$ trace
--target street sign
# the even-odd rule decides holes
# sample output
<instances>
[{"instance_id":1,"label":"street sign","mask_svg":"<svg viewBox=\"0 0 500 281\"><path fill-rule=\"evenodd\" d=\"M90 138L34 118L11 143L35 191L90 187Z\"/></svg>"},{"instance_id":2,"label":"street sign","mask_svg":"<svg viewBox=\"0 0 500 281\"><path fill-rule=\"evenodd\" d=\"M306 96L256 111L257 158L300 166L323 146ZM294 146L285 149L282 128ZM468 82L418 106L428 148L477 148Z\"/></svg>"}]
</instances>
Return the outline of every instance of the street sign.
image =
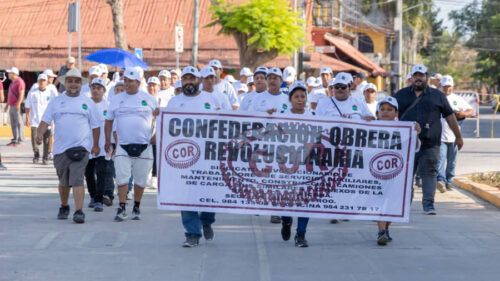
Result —
<instances>
[{"instance_id":1,"label":"street sign","mask_svg":"<svg viewBox=\"0 0 500 281\"><path fill-rule=\"evenodd\" d=\"M325 53L323 54L330 53L335 53L336 51L336 50L335 46L315 46L315 51L319 53Z\"/></svg>"},{"instance_id":2,"label":"street sign","mask_svg":"<svg viewBox=\"0 0 500 281\"><path fill-rule=\"evenodd\" d=\"M175 29L175 52L178 53L182 53L183 51L183 26L180 24L176 24Z\"/></svg>"},{"instance_id":3,"label":"street sign","mask_svg":"<svg viewBox=\"0 0 500 281\"><path fill-rule=\"evenodd\" d=\"M70 33L74 32L78 32L78 18L79 12L78 10L79 8L77 3L69 3L68 10L68 32Z\"/></svg>"},{"instance_id":4,"label":"street sign","mask_svg":"<svg viewBox=\"0 0 500 281\"><path fill-rule=\"evenodd\" d=\"M136 57L142 60L143 60L143 49L141 48L134 48L134 53Z\"/></svg>"}]
</instances>

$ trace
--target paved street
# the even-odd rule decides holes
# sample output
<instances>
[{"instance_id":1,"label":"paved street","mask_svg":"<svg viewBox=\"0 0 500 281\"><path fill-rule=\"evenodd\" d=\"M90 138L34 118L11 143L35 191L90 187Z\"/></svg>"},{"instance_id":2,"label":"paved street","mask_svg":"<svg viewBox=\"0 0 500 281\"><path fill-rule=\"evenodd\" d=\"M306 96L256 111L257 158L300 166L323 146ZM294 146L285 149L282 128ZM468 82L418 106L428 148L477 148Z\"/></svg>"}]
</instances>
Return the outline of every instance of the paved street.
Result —
<instances>
[{"instance_id":1,"label":"paved street","mask_svg":"<svg viewBox=\"0 0 500 281\"><path fill-rule=\"evenodd\" d=\"M419 200L421 195L417 193L410 224L395 224L391 233L395 240L385 248L375 245L376 227L373 222L346 222L333 226L325 220L311 219L307 236L310 248L295 248L292 241L282 242L279 232L280 227L269 223L266 216L218 215L214 227L216 234L215 240L209 243L202 241L201 246L193 249L180 248L184 236L178 212L157 211L154 191L148 190L143 203L143 221L113 222L114 208L106 208L103 213L96 213L86 208L87 222L81 225L55 219L59 202L57 193L55 172L52 166L32 165L29 145L14 149L3 146L7 140L1 142L2 156L9 170L0 172L0 280L52 280L241 280L385 280L438 280L442 281L451 280L497 280L500 273L500 211L462 191L454 191L437 195L438 216L426 216L422 214ZM459 160L459 173L496 169L500 166L500 139L468 139Z\"/></svg>"}]
</instances>

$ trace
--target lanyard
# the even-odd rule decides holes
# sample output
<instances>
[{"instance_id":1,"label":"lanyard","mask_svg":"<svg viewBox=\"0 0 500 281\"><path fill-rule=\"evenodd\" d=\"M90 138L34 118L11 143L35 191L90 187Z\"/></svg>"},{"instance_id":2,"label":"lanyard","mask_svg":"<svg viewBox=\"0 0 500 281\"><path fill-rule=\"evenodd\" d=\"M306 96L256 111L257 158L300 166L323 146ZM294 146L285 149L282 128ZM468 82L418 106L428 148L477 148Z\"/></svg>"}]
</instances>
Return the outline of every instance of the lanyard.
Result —
<instances>
[{"instance_id":1,"label":"lanyard","mask_svg":"<svg viewBox=\"0 0 500 281\"><path fill-rule=\"evenodd\" d=\"M340 115L340 117L343 117L343 115L339 108L333 99L334 98L330 98L330 99L336 108Z\"/></svg>"}]
</instances>

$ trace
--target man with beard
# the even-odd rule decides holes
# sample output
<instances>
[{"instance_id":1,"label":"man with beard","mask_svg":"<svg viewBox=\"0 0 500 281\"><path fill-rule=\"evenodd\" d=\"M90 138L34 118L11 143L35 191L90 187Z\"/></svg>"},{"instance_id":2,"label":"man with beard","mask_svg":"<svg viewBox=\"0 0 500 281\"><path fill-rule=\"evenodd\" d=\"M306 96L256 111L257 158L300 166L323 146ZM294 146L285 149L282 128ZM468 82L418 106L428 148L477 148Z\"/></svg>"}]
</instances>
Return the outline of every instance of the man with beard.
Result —
<instances>
[{"instance_id":1,"label":"man with beard","mask_svg":"<svg viewBox=\"0 0 500 281\"><path fill-rule=\"evenodd\" d=\"M214 95L204 91L200 91L200 72L194 67L188 66L183 69L181 76L182 87L183 93L172 98L167 106L167 109L177 110L202 111L215 111L218 106L218 102ZM185 233L186 239L181 246L190 248L198 246L200 237L203 235L208 242L214 239L214 233L211 225L215 222L215 213L209 212L181 211L182 224L185 229Z\"/></svg>"},{"instance_id":2,"label":"man with beard","mask_svg":"<svg viewBox=\"0 0 500 281\"><path fill-rule=\"evenodd\" d=\"M62 94L50 101L44 113L36 133L36 143L40 145L47 130L50 124L54 123L54 133L55 137L54 148L54 163L59 181L59 192L61 204L57 218L62 220L68 218L70 209L68 202L70 189L73 188L73 193L76 211L73 215L73 221L76 223L85 223L85 215L82 210L84 201L85 190L84 187L84 172L89 159L89 152L95 156L100 153L99 142L100 130L97 116L98 114L97 109L93 101L81 92L83 81L80 71L77 69L72 69L67 72L65 76L59 78L60 82L65 86L66 91Z\"/></svg>"},{"instance_id":3,"label":"man with beard","mask_svg":"<svg viewBox=\"0 0 500 281\"><path fill-rule=\"evenodd\" d=\"M451 130L456 138L455 143L460 151L463 145L463 141L455 115L445 95L439 91L428 86L427 83L428 79L427 68L423 65L414 65L411 72L412 78L412 85L402 89L393 96L398 100L399 108L399 119L403 121L412 121L416 122L420 125L421 129L419 136L421 143L420 151L415 154L414 175L418 170L422 181L422 188L423 196L422 203L425 214L430 215L436 215L434 202L437 180L438 161L440 152L442 125L441 124L441 117L445 119Z\"/></svg>"},{"instance_id":4,"label":"man with beard","mask_svg":"<svg viewBox=\"0 0 500 281\"><path fill-rule=\"evenodd\" d=\"M261 66L256 68L253 75L253 82L255 85L255 91L248 93L241 103L239 110L240 111L252 111L252 101L259 95L267 90L267 84L266 77L268 69L265 67Z\"/></svg>"}]
</instances>

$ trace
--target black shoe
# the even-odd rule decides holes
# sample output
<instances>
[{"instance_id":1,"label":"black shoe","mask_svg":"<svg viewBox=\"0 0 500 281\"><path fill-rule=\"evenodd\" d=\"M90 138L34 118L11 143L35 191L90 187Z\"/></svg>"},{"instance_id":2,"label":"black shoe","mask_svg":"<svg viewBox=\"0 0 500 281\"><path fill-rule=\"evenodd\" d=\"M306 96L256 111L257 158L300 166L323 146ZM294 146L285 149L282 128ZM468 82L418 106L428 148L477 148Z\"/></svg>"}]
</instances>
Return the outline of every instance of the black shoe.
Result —
<instances>
[{"instance_id":1,"label":"black shoe","mask_svg":"<svg viewBox=\"0 0 500 281\"><path fill-rule=\"evenodd\" d=\"M389 231L390 230L386 229L386 234L388 238L388 242L392 242L393 239L392 238L389 233Z\"/></svg>"},{"instance_id":2,"label":"black shoe","mask_svg":"<svg viewBox=\"0 0 500 281\"><path fill-rule=\"evenodd\" d=\"M282 224L281 233L282 238L284 241L288 241L290 239L291 235L291 231L292 221L291 221L288 223L283 222Z\"/></svg>"},{"instance_id":3,"label":"black shoe","mask_svg":"<svg viewBox=\"0 0 500 281\"><path fill-rule=\"evenodd\" d=\"M90 203L89 201L88 208L89 208L93 209L95 206L95 200L94 198L90 198Z\"/></svg>"},{"instance_id":4,"label":"black shoe","mask_svg":"<svg viewBox=\"0 0 500 281\"><path fill-rule=\"evenodd\" d=\"M108 206L108 207L113 205L113 200L110 196L104 195L103 198L103 204L107 206Z\"/></svg>"},{"instance_id":5,"label":"black shoe","mask_svg":"<svg viewBox=\"0 0 500 281\"><path fill-rule=\"evenodd\" d=\"M378 232L377 244L381 246L386 246L389 241L389 239L386 231L384 230Z\"/></svg>"},{"instance_id":6,"label":"black shoe","mask_svg":"<svg viewBox=\"0 0 500 281\"><path fill-rule=\"evenodd\" d=\"M34 157L33 160L34 165L35 164L39 163L39 157Z\"/></svg>"},{"instance_id":7,"label":"black shoe","mask_svg":"<svg viewBox=\"0 0 500 281\"><path fill-rule=\"evenodd\" d=\"M446 190L448 191L452 191L453 189L452 184L447 183L446 186Z\"/></svg>"},{"instance_id":8,"label":"black shoe","mask_svg":"<svg viewBox=\"0 0 500 281\"><path fill-rule=\"evenodd\" d=\"M199 238L197 237L192 236L188 236L184 242L183 241L182 247L189 248L195 247L199 245Z\"/></svg>"},{"instance_id":9,"label":"black shoe","mask_svg":"<svg viewBox=\"0 0 500 281\"><path fill-rule=\"evenodd\" d=\"M119 208L117 208L117 212L115 217L114 219L115 221L120 222L124 221L128 217L125 209Z\"/></svg>"},{"instance_id":10,"label":"black shoe","mask_svg":"<svg viewBox=\"0 0 500 281\"><path fill-rule=\"evenodd\" d=\"M212 225L205 224L207 225L203 225L203 234L204 238L208 241L212 241L214 238L214 232L211 226Z\"/></svg>"},{"instance_id":11,"label":"black shoe","mask_svg":"<svg viewBox=\"0 0 500 281\"><path fill-rule=\"evenodd\" d=\"M100 202L96 202L95 204L94 211L97 212L103 212L103 204Z\"/></svg>"},{"instance_id":12,"label":"black shoe","mask_svg":"<svg viewBox=\"0 0 500 281\"><path fill-rule=\"evenodd\" d=\"M42 164L44 165L48 165L48 159L44 158L42 160Z\"/></svg>"},{"instance_id":13,"label":"black shoe","mask_svg":"<svg viewBox=\"0 0 500 281\"><path fill-rule=\"evenodd\" d=\"M436 209L427 209L429 210L425 210L424 213L427 215L437 215L436 211L434 210Z\"/></svg>"},{"instance_id":14,"label":"black shoe","mask_svg":"<svg viewBox=\"0 0 500 281\"><path fill-rule=\"evenodd\" d=\"M79 223L80 224L85 222L85 215L82 210L77 210L73 215L73 220L75 223Z\"/></svg>"},{"instance_id":15,"label":"black shoe","mask_svg":"<svg viewBox=\"0 0 500 281\"><path fill-rule=\"evenodd\" d=\"M339 220L335 219L331 219L330 222L331 224L335 224L339 223Z\"/></svg>"},{"instance_id":16,"label":"black shoe","mask_svg":"<svg viewBox=\"0 0 500 281\"><path fill-rule=\"evenodd\" d=\"M57 216L57 219L62 220L68 219L69 214L70 210L69 204L68 206L62 206L59 208L59 212Z\"/></svg>"},{"instance_id":17,"label":"black shoe","mask_svg":"<svg viewBox=\"0 0 500 281\"><path fill-rule=\"evenodd\" d=\"M132 220L139 220L141 219L141 215L139 207L134 206L132 212Z\"/></svg>"},{"instance_id":18,"label":"black shoe","mask_svg":"<svg viewBox=\"0 0 500 281\"><path fill-rule=\"evenodd\" d=\"M274 224L278 224L281 223L281 217L279 216L271 216L270 221L270 222Z\"/></svg>"},{"instance_id":19,"label":"black shoe","mask_svg":"<svg viewBox=\"0 0 500 281\"><path fill-rule=\"evenodd\" d=\"M296 234L294 239L295 241L295 246L298 247L308 247L308 242L305 238L305 235L300 235Z\"/></svg>"}]
</instances>

